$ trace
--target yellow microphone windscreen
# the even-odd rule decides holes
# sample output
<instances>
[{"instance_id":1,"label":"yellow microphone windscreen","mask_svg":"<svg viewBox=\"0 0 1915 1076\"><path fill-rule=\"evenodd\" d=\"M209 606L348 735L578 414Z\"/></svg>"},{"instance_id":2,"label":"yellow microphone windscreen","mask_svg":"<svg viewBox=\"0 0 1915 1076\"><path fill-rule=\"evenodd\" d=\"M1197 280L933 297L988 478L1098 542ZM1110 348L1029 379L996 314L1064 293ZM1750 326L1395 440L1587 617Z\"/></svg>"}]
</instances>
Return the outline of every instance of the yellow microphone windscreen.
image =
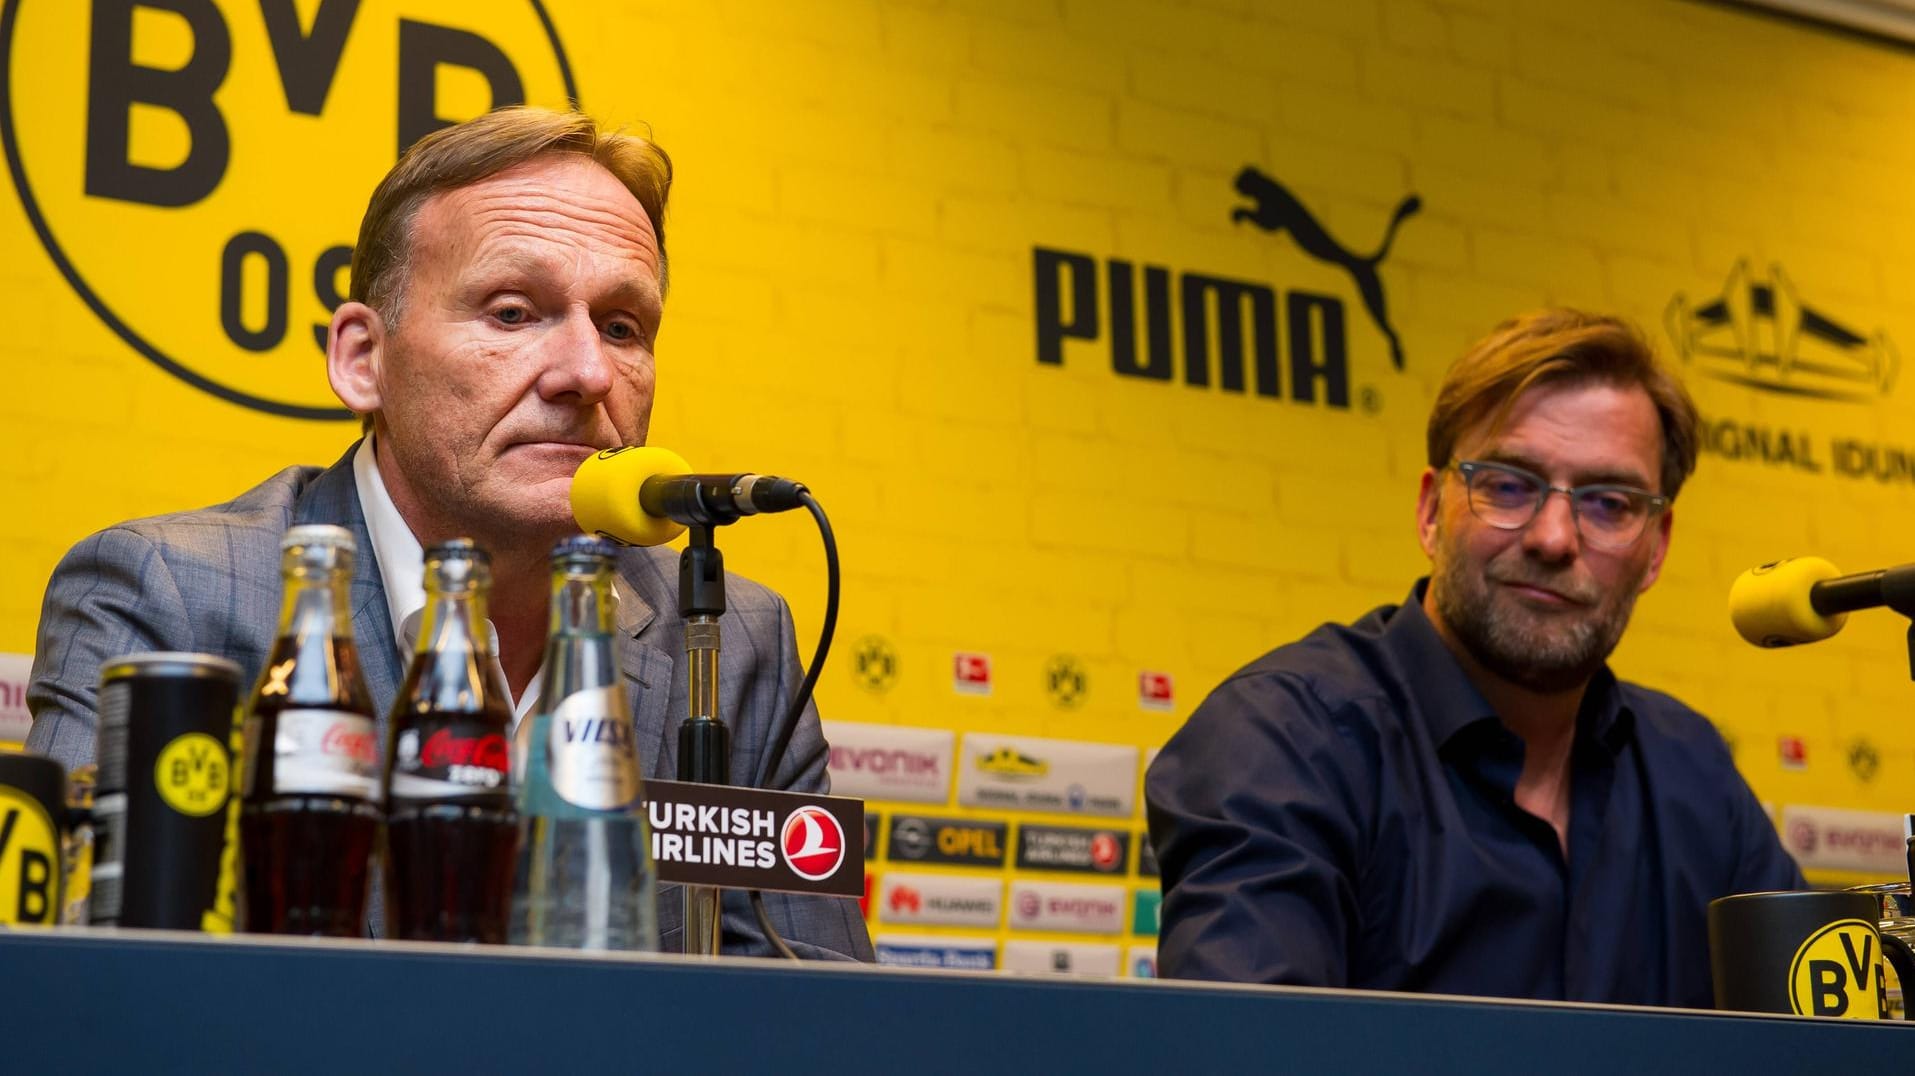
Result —
<instances>
[{"instance_id":1,"label":"yellow microphone windscreen","mask_svg":"<svg viewBox=\"0 0 1915 1076\"><path fill-rule=\"evenodd\" d=\"M1777 647L1812 642L1831 636L1842 629L1847 613L1824 616L1812 607L1810 595L1813 584L1839 576L1838 568L1818 556L1785 559L1745 571L1733 583L1729 597L1729 610L1734 626L1746 641L1761 647Z\"/></svg>"},{"instance_id":2,"label":"yellow microphone windscreen","mask_svg":"<svg viewBox=\"0 0 1915 1076\"><path fill-rule=\"evenodd\" d=\"M639 491L645 480L657 475L690 474L689 465L673 451L653 446L633 446L602 451L584 461L575 472L570 499L575 518L582 531L629 545L651 546L667 543L685 530L683 525L671 519L649 515L640 508Z\"/></svg>"}]
</instances>

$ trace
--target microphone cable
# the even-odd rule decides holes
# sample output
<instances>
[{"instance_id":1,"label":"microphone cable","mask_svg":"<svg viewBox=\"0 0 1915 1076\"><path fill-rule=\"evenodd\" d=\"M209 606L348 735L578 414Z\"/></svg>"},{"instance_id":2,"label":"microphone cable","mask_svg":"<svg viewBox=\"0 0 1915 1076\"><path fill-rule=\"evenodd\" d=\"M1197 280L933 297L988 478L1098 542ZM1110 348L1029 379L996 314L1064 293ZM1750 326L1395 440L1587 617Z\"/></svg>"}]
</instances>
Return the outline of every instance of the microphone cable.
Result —
<instances>
[{"instance_id":1,"label":"microphone cable","mask_svg":"<svg viewBox=\"0 0 1915 1076\"><path fill-rule=\"evenodd\" d=\"M815 497L807 490L800 494L801 501L815 520L823 543L827 573L827 596L819 639L810 662L791 701L786 720L769 750L762 770L768 782L774 778L797 725L810 701L834 636L841 597L841 572L838 548L828 517ZM788 945L771 923L761 890L751 889L748 894L756 921L770 943L780 956L795 961L801 959Z\"/></svg>"}]
</instances>

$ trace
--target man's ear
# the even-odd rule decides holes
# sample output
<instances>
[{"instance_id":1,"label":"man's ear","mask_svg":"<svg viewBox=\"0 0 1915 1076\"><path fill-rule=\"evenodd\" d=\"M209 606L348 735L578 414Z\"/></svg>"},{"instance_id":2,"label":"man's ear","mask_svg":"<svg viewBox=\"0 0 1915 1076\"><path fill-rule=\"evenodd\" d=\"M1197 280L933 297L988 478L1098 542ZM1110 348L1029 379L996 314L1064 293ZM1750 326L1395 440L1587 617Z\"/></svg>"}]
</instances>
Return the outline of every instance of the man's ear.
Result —
<instances>
[{"instance_id":1,"label":"man's ear","mask_svg":"<svg viewBox=\"0 0 1915 1076\"><path fill-rule=\"evenodd\" d=\"M1419 543L1427 556L1434 557L1442 473L1433 468L1426 468L1422 474L1417 505L1417 524Z\"/></svg>"},{"instance_id":2,"label":"man's ear","mask_svg":"<svg viewBox=\"0 0 1915 1076\"><path fill-rule=\"evenodd\" d=\"M327 370L329 382L335 394L350 410L362 415L379 412L382 404L383 363L386 338L386 330L380 315L367 304L356 302L345 302L335 311L330 325L327 346Z\"/></svg>"}]
</instances>

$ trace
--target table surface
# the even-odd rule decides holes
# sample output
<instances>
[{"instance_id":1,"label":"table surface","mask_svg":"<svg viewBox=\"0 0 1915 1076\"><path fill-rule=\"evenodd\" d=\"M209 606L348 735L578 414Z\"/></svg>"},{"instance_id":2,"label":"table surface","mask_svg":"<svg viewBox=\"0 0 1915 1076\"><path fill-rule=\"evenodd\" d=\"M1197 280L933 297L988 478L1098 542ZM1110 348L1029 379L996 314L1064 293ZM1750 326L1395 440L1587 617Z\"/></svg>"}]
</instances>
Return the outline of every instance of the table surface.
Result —
<instances>
[{"instance_id":1,"label":"table surface","mask_svg":"<svg viewBox=\"0 0 1915 1076\"><path fill-rule=\"evenodd\" d=\"M647 954L586 955L539 949L199 935L130 931L0 931L0 1072L168 1071L314 1073L547 1070L552 1069L836 1072L1188 1072L1257 1070L1417 1073L1746 1072L1915 1072L1915 1034L1903 1024L1317 989L1026 976Z\"/></svg>"}]
</instances>

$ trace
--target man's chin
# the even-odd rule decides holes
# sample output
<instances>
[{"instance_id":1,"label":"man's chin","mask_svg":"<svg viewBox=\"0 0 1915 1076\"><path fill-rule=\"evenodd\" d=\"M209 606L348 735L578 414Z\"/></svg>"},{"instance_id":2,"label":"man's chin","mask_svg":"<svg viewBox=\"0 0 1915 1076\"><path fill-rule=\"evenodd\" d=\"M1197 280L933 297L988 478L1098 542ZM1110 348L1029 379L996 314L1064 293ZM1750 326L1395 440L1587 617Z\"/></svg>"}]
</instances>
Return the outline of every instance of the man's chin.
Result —
<instances>
[{"instance_id":1,"label":"man's chin","mask_svg":"<svg viewBox=\"0 0 1915 1076\"><path fill-rule=\"evenodd\" d=\"M500 489L499 496L480 506L477 518L472 521L472 531L490 538L494 555L544 553L560 539L578 533L579 529L569 503L570 475L560 479L550 479L523 487Z\"/></svg>"}]
</instances>

